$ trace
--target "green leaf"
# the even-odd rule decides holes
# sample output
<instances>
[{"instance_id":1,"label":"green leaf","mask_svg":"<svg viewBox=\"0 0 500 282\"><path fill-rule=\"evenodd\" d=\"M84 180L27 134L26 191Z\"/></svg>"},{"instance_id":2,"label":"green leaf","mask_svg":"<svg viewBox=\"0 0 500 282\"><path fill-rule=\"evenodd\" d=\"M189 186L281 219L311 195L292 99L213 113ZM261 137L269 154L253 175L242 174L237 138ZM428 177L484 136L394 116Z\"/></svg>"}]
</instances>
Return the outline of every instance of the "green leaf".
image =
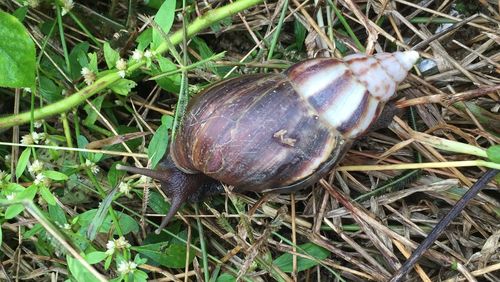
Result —
<instances>
[{"instance_id":1,"label":"green leaf","mask_svg":"<svg viewBox=\"0 0 500 282\"><path fill-rule=\"evenodd\" d=\"M117 184L119 179L121 179L125 174L125 172L116 169L116 165L119 163L113 163L109 171L108 172L107 176L109 184L111 187L115 187Z\"/></svg>"},{"instance_id":2,"label":"green leaf","mask_svg":"<svg viewBox=\"0 0 500 282\"><path fill-rule=\"evenodd\" d=\"M40 76L39 78L40 92L41 96L50 103L52 103L62 99L63 97L62 92L62 88L58 86L50 79L44 76Z\"/></svg>"},{"instance_id":3,"label":"green leaf","mask_svg":"<svg viewBox=\"0 0 500 282\"><path fill-rule=\"evenodd\" d=\"M18 161L16 168L16 177L18 178L22 175L25 170L28 163L31 152L31 150L30 148L26 148L21 154Z\"/></svg>"},{"instance_id":4,"label":"green leaf","mask_svg":"<svg viewBox=\"0 0 500 282\"><path fill-rule=\"evenodd\" d=\"M100 262L104 260L107 256L108 255L104 252L99 251L95 251L90 253L85 256L85 260L90 264L95 264Z\"/></svg>"},{"instance_id":5,"label":"green leaf","mask_svg":"<svg viewBox=\"0 0 500 282\"><path fill-rule=\"evenodd\" d=\"M57 181L63 181L68 180L68 176L66 174L56 171L50 170L46 170L48 171L44 171L42 174L48 178Z\"/></svg>"},{"instance_id":6,"label":"green leaf","mask_svg":"<svg viewBox=\"0 0 500 282\"><path fill-rule=\"evenodd\" d=\"M170 268L184 268L186 261L186 245L172 244L166 248L163 249L164 243L159 243L155 244L152 244L130 248L138 252L163 266ZM193 260L194 256L194 250L190 250L189 264Z\"/></svg>"},{"instance_id":7,"label":"green leaf","mask_svg":"<svg viewBox=\"0 0 500 282\"><path fill-rule=\"evenodd\" d=\"M171 92L175 93L179 93L180 89L181 79L181 74L178 72L171 75L159 78L155 80L160 87L165 90ZM177 70L177 66L173 62L167 58L163 57L158 57L157 59L160 69L156 68L153 69L153 75L157 75Z\"/></svg>"},{"instance_id":8,"label":"green leaf","mask_svg":"<svg viewBox=\"0 0 500 282\"><path fill-rule=\"evenodd\" d=\"M87 126L91 126L92 125L96 122L98 117L98 113L88 104L87 103L84 107L85 112L87 113L87 117L83 120L83 124ZM105 97L105 95L101 95L91 101L92 105L98 110L96 111L100 111L102 106L102 103Z\"/></svg>"},{"instance_id":9,"label":"green leaf","mask_svg":"<svg viewBox=\"0 0 500 282\"><path fill-rule=\"evenodd\" d=\"M165 214L170 208L170 204L167 203L161 194L158 193L153 191L150 191L149 199L148 204L149 206L155 213L160 214Z\"/></svg>"},{"instance_id":10,"label":"green leaf","mask_svg":"<svg viewBox=\"0 0 500 282\"><path fill-rule=\"evenodd\" d=\"M5 219L11 219L18 215L19 214L24 210L24 205L20 204L15 204L8 207L5 212Z\"/></svg>"},{"instance_id":11,"label":"green leaf","mask_svg":"<svg viewBox=\"0 0 500 282\"><path fill-rule=\"evenodd\" d=\"M168 34L172 26L174 19L175 14L175 10L176 0L165 0L158 11L154 18L154 20L160 27L164 33L164 34ZM152 37L153 41L153 49L155 49L164 41L162 36L159 31L154 29Z\"/></svg>"},{"instance_id":12,"label":"green leaf","mask_svg":"<svg viewBox=\"0 0 500 282\"><path fill-rule=\"evenodd\" d=\"M110 88L112 91L120 95L126 96L130 93L131 89L135 87L137 85L134 81L126 79L121 79L111 85Z\"/></svg>"},{"instance_id":13,"label":"green leaf","mask_svg":"<svg viewBox=\"0 0 500 282\"><path fill-rule=\"evenodd\" d=\"M330 252L323 248L312 243L307 243L299 246L302 250L298 249L297 251L300 253L306 254L317 259L319 261L325 259L329 256ZM286 253L274 260L273 264L280 268L283 272L291 273L293 270L293 255L289 253ZM297 257L297 270L302 271L318 265L318 262L308 259L301 257Z\"/></svg>"},{"instance_id":14,"label":"green leaf","mask_svg":"<svg viewBox=\"0 0 500 282\"><path fill-rule=\"evenodd\" d=\"M90 281L96 281L96 277L85 268L78 260L73 258L71 255L67 255L66 258L68 267L71 274L75 279L75 280L79 282Z\"/></svg>"},{"instance_id":15,"label":"green leaf","mask_svg":"<svg viewBox=\"0 0 500 282\"><path fill-rule=\"evenodd\" d=\"M489 147L486 151L488 157L491 161L496 163L500 163L500 145L496 145Z\"/></svg>"},{"instance_id":16,"label":"green leaf","mask_svg":"<svg viewBox=\"0 0 500 282\"><path fill-rule=\"evenodd\" d=\"M50 219L59 225L63 225L67 223L67 221L65 213L63 209L58 205L50 205L49 207L48 205L48 210Z\"/></svg>"},{"instance_id":17,"label":"green leaf","mask_svg":"<svg viewBox=\"0 0 500 282\"><path fill-rule=\"evenodd\" d=\"M25 20L24 19L26 16L28 10L28 6L23 6L14 11L12 14L14 16L21 22Z\"/></svg>"},{"instance_id":18,"label":"green leaf","mask_svg":"<svg viewBox=\"0 0 500 282\"><path fill-rule=\"evenodd\" d=\"M15 17L0 10L0 87L10 87L14 88L27 87L31 87L35 85L35 46L27 31L20 21Z\"/></svg>"},{"instance_id":19,"label":"green leaf","mask_svg":"<svg viewBox=\"0 0 500 282\"><path fill-rule=\"evenodd\" d=\"M235 282L236 280L236 278L230 274L226 273L223 273L223 274L219 276L216 280L216 282Z\"/></svg>"},{"instance_id":20,"label":"green leaf","mask_svg":"<svg viewBox=\"0 0 500 282\"><path fill-rule=\"evenodd\" d=\"M137 221L130 216L119 211L115 211L117 216L120 227L122 229L123 235L125 235L131 232L139 232L139 226ZM83 213L79 215L79 223L82 227L82 232L86 232L89 225L97 215L97 209L93 209ZM107 233L111 228L113 224L111 216L108 214L105 218L100 227L98 231L101 233ZM117 235L115 230L114 235Z\"/></svg>"},{"instance_id":21,"label":"green leaf","mask_svg":"<svg viewBox=\"0 0 500 282\"><path fill-rule=\"evenodd\" d=\"M108 67L108 69L113 69L115 66L117 61L120 57L119 53L112 48L108 42L105 42L103 48L104 46L104 55L106 63Z\"/></svg>"},{"instance_id":22,"label":"green leaf","mask_svg":"<svg viewBox=\"0 0 500 282\"><path fill-rule=\"evenodd\" d=\"M92 241L94 240L97 233L99 229L105 220L114 197L114 196L118 190L116 187L115 189L111 190L111 191L104 199L97 210L96 214L88 226L87 233L87 237Z\"/></svg>"},{"instance_id":23,"label":"green leaf","mask_svg":"<svg viewBox=\"0 0 500 282\"><path fill-rule=\"evenodd\" d=\"M87 67L89 63L87 56L88 51L90 46L89 47L89 43L84 41L74 46L70 52L69 57L70 67L71 71L70 75L71 79L76 80L80 78L81 77L81 73L82 67Z\"/></svg>"},{"instance_id":24,"label":"green leaf","mask_svg":"<svg viewBox=\"0 0 500 282\"><path fill-rule=\"evenodd\" d=\"M167 125L163 124L157 129L148 147L148 157L151 161L151 167L155 167L160 161L163 157L167 149L168 145L169 137Z\"/></svg>"},{"instance_id":25,"label":"green leaf","mask_svg":"<svg viewBox=\"0 0 500 282\"><path fill-rule=\"evenodd\" d=\"M38 189L35 185L31 185L23 191L16 195L15 200L33 200L36 194Z\"/></svg>"},{"instance_id":26,"label":"green leaf","mask_svg":"<svg viewBox=\"0 0 500 282\"><path fill-rule=\"evenodd\" d=\"M54 196L48 188L43 185L39 187L39 190L40 194L42 197L48 204L53 206L56 205L56 201Z\"/></svg>"}]
</instances>

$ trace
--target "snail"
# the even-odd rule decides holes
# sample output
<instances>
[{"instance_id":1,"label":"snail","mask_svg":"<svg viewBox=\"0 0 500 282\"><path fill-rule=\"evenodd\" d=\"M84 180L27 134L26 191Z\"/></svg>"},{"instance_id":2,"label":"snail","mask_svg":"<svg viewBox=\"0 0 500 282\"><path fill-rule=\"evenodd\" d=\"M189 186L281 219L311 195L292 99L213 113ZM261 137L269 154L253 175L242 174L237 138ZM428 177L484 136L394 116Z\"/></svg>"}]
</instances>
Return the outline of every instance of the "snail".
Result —
<instances>
[{"instance_id":1,"label":"snail","mask_svg":"<svg viewBox=\"0 0 500 282\"><path fill-rule=\"evenodd\" d=\"M162 189L171 200L171 207L157 231L162 230L184 202L197 200L205 194L220 190L220 183L234 186L234 192L250 191L261 192L287 192L296 190L313 183L328 173L350 147L354 140L369 130L380 116L385 105L394 95L398 83L404 80L408 72L419 57L416 51L379 53L372 56L360 54L347 55L344 59L324 58L309 59L295 64L282 73L244 75L216 83L192 99L189 103L181 125L170 148L170 153L155 170L118 165L117 169L148 176L160 180Z\"/></svg>"}]
</instances>

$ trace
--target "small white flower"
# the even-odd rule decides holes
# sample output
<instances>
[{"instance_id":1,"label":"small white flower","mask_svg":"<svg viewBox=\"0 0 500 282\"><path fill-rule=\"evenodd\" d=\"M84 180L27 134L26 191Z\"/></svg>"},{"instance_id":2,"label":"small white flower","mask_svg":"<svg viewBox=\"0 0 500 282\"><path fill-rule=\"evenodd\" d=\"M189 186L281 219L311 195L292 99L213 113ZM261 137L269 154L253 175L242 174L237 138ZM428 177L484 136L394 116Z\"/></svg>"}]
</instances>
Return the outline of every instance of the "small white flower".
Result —
<instances>
[{"instance_id":1,"label":"small white flower","mask_svg":"<svg viewBox=\"0 0 500 282\"><path fill-rule=\"evenodd\" d=\"M127 69L127 62L122 58L121 58L117 60L115 65L118 70L122 70L123 71Z\"/></svg>"},{"instance_id":2,"label":"small white flower","mask_svg":"<svg viewBox=\"0 0 500 282\"><path fill-rule=\"evenodd\" d=\"M9 200L13 200L16 196L16 194L15 193L11 193L11 194L6 195L6 199Z\"/></svg>"},{"instance_id":3,"label":"small white flower","mask_svg":"<svg viewBox=\"0 0 500 282\"><path fill-rule=\"evenodd\" d=\"M129 242L122 236L121 236L116 240L115 241L115 245L117 249L121 249L130 248L131 246Z\"/></svg>"},{"instance_id":4,"label":"small white flower","mask_svg":"<svg viewBox=\"0 0 500 282\"><path fill-rule=\"evenodd\" d=\"M112 255L114 253L115 249L115 241L113 240L111 240L107 242L106 247L107 249L105 253L108 255Z\"/></svg>"},{"instance_id":5,"label":"small white flower","mask_svg":"<svg viewBox=\"0 0 500 282\"><path fill-rule=\"evenodd\" d=\"M67 223L66 222L63 226L63 229L68 230L72 229L71 228L71 225Z\"/></svg>"},{"instance_id":6,"label":"small white flower","mask_svg":"<svg viewBox=\"0 0 500 282\"><path fill-rule=\"evenodd\" d=\"M24 91L28 93L31 93L31 88L27 87L26 87L22 89L24 90Z\"/></svg>"},{"instance_id":7,"label":"small white flower","mask_svg":"<svg viewBox=\"0 0 500 282\"><path fill-rule=\"evenodd\" d=\"M8 155L5 155L5 162L10 162L12 156L10 154L6 154Z\"/></svg>"},{"instance_id":8,"label":"small white flower","mask_svg":"<svg viewBox=\"0 0 500 282\"><path fill-rule=\"evenodd\" d=\"M130 194L130 191L132 188L130 184L122 181L121 183L120 181L119 188L119 192L120 192L126 195L127 196L131 195Z\"/></svg>"},{"instance_id":9,"label":"small white flower","mask_svg":"<svg viewBox=\"0 0 500 282\"><path fill-rule=\"evenodd\" d=\"M107 250L106 253L107 255L111 255L117 250L124 249L132 247L124 237L119 237L118 239L114 240L115 239L108 241L108 243L106 245Z\"/></svg>"},{"instance_id":10,"label":"small white flower","mask_svg":"<svg viewBox=\"0 0 500 282\"><path fill-rule=\"evenodd\" d=\"M93 162L87 159L86 158L85 165L85 166L91 170L92 172L92 173L96 174L98 173L100 169L96 164L96 163Z\"/></svg>"},{"instance_id":11,"label":"small white flower","mask_svg":"<svg viewBox=\"0 0 500 282\"><path fill-rule=\"evenodd\" d=\"M93 84L96 79L96 75L93 72L93 71L86 67L83 67L81 71L81 73L84 78L84 80L87 85L89 85Z\"/></svg>"},{"instance_id":12,"label":"small white flower","mask_svg":"<svg viewBox=\"0 0 500 282\"><path fill-rule=\"evenodd\" d=\"M126 76L126 72L123 70L122 70L118 72L118 75L122 78L124 78Z\"/></svg>"},{"instance_id":13,"label":"small white flower","mask_svg":"<svg viewBox=\"0 0 500 282\"><path fill-rule=\"evenodd\" d=\"M44 163L40 161L37 159L38 160L34 160L32 164L28 166L28 171L33 174L38 174L42 171L44 167ZM38 175L37 176L38 178Z\"/></svg>"},{"instance_id":14,"label":"small white flower","mask_svg":"<svg viewBox=\"0 0 500 282\"><path fill-rule=\"evenodd\" d=\"M134 262L130 261L122 261L118 264L118 268L117 269L122 275L134 272L137 266L138 265Z\"/></svg>"},{"instance_id":15,"label":"small white flower","mask_svg":"<svg viewBox=\"0 0 500 282\"><path fill-rule=\"evenodd\" d=\"M36 8L38 7L40 3L39 4L39 0L26 0L28 1L24 1L23 4L24 6L28 6L32 8Z\"/></svg>"},{"instance_id":16,"label":"small white flower","mask_svg":"<svg viewBox=\"0 0 500 282\"><path fill-rule=\"evenodd\" d=\"M151 182L151 177L150 177L143 175L139 178L138 183L139 184L146 184Z\"/></svg>"},{"instance_id":17,"label":"small white flower","mask_svg":"<svg viewBox=\"0 0 500 282\"><path fill-rule=\"evenodd\" d=\"M133 51L132 55L132 59L138 61L142 60L144 56L144 52L140 50L137 49Z\"/></svg>"},{"instance_id":18,"label":"small white flower","mask_svg":"<svg viewBox=\"0 0 500 282\"><path fill-rule=\"evenodd\" d=\"M26 134L28 135L24 135L21 140L21 143L25 145L33 145L34 143L33 137L32 134Z\"/></svg>"},{"instance_id":19,"label":"small white flower","mask_svg":"<svg viewBox=\"0 0 500 282\"><path fill-rule=\"evenodd\" d=\"M43 183L45 179L45 176L42 174L37 174L35 179L34 182L35 185L39 185Z\"/></svg>"},{"instance_id":20,"label":"small white flower","mask_svg":"<svg viewBox=\"0 0 500 282\"><path fill-rule=\"evenodd\" d=\"M150 58L154 55L153 51L152 51L148 49L148 51L147 49L144 53L144 57L149 58Z\"/></svg>"},{"instance_id":21,"label":"small white flower","mask_svg":"<svg viewBox=\"0 0 500 282\"><path fill-rule=\"evenodd\" d=\"M35 128L39 128L42 127L43 123L43 120L38 120L34 122L34 126Z\"/></svg>"},{"instance_id":22,"label":"small white flower","mask_svg":"<svg viewBox=\"0 0 500 282\"><path fill-rule=\"evenodd\" d=\"M36 144L38 144L42 142L40 141L45 141L47 136L46 137L46 133L42 132L41 133L33 132L32 131L32 136L35 143Z\"/></svg>"},{"instance_id":23,"label":"small white flower","mask_svg":"<svg viewBox=\"0 0 500 282\"><path fill-rule=\"evenodd\" d=\"M73 0L63 0L62 7L61 15L63 16L69 12L73 8L74 4Z\"/></svg>"}]
</instances>

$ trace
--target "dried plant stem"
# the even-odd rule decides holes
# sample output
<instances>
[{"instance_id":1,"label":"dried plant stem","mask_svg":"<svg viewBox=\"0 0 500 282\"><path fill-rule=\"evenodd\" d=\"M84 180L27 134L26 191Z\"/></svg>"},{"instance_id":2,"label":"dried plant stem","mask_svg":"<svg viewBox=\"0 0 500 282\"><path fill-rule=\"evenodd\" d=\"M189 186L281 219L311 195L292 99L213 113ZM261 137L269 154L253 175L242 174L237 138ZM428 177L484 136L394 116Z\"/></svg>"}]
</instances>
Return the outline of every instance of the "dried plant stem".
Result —
<instances>
[{"instance_id":1,"label":"dried plant stem","mask_svg":"<svg viewBox=\"0 0 500 282\"><path fill-rule=\"evenodd\" d=\"M439 162L417 163L410 163L387 165L364 165L346 166L342 166L337 168L338 171L365 171L388 170L416 169L435 168L441 168L462 167L481 166L490 168L495 169L500 169L500 164L495 163L482 160L473 160L469 161L459 161Z\"/></svg>"}]
</instances>

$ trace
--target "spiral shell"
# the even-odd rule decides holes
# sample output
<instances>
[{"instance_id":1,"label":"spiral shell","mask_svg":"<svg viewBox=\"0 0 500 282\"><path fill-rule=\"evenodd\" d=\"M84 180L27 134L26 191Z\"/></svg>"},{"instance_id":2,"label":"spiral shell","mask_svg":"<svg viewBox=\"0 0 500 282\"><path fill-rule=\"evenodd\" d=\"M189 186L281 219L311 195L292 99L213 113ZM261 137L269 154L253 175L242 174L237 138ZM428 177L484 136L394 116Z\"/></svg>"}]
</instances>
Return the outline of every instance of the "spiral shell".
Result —
<instances>
[{"instance_id":1,"label":"spiral shell","mask_svg":"<svg viewBox=\"0 0 500 282\"><path fill-rule=\"evenodd\" d=\"M181 128L171 148L171 157L179 169L188 174L201 173L242 190L264 191L270 189L297 189L324 175L341 157L354 139L364 133L380 114L384 105L394 94L397 84L402 81L418 57L417 52L383 53L371 56L357 54L348 56L343 60L327 58L307 60L294 65L282 74L267 74L249 75L223 81L212 86L199 95L190 103Z\"/></svg>"},{"instance_id":2,"label":"spiral shell","mask_svg":"<svg viewBox=\"0 0 500 282\"><path fill-rule=\"evenodd\" d=\"M418 53L414 51L407 52L381 53L371 56L360 54L355 54L347 56L342 60L326 58L308 60L297 64L288 69L286 73L298 94L311 106L318 115L347 138L355 138L363 134L379 115L383 106L394 94L398 83L405 79L408 72L419 57Z\"/></svg>"}]
</instances>

